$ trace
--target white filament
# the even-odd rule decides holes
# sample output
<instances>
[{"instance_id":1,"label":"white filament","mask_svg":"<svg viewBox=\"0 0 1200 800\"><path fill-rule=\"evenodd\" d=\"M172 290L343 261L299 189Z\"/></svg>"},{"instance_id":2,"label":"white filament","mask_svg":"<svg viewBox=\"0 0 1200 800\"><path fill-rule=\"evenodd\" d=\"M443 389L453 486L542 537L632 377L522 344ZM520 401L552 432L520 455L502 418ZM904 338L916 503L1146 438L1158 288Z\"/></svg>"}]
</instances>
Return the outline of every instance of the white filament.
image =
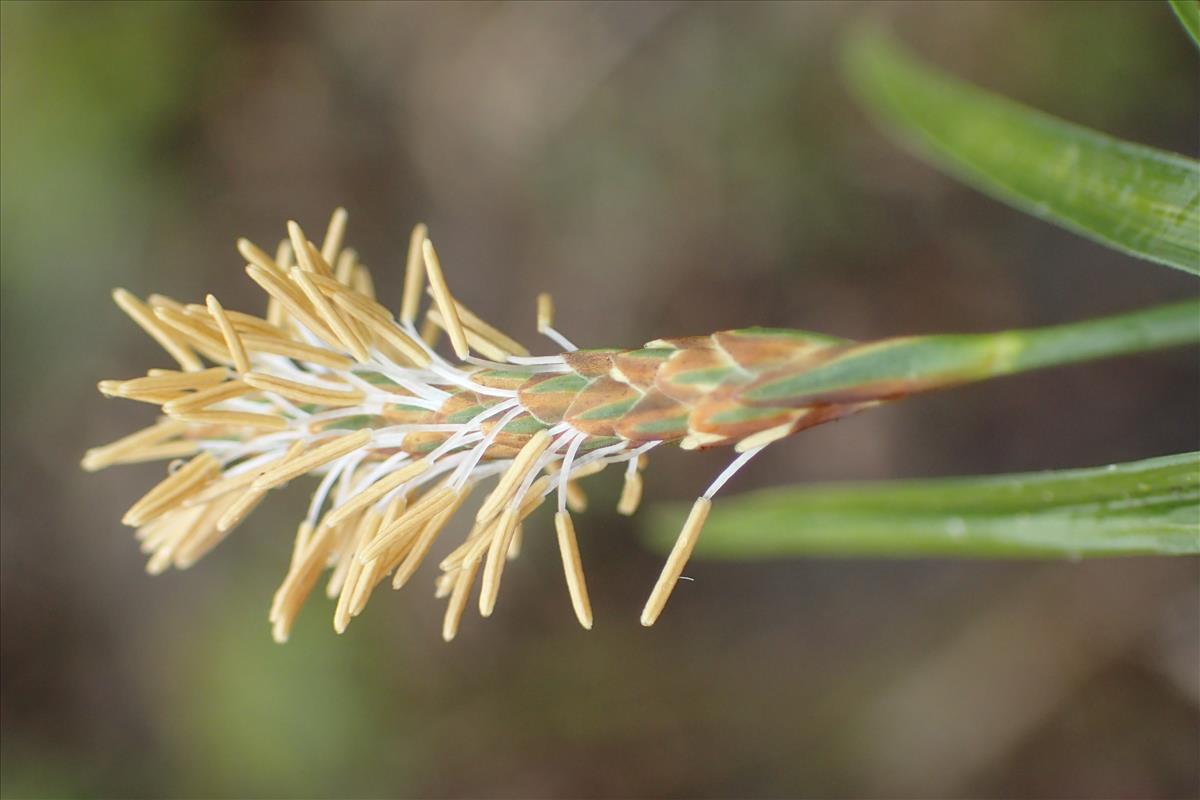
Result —
<instances>
[{"instance_id":1,"label":"white filament","mask_svg":"<svg viewBox=\"0 0 1200 800\"><path fill-rule=\"evenodd\" d=\"M561 465L558 483L558 510L561 514L566 508L566 502L567 488L570 478L571 467L579 448L587 437L587 433L579 432L571 441Z\"/></svg>"},{"instance_id":2,"label":"white filament","mask_svg":"<svg viewBox=\"0 0 1200 800\"><path fill-rule=\"evenodd\" d=\"M553 341L561 347L567 352L573 352L579 349L572 342L551 326L546 326L539 331L545 336Z\"/></svg>"},{"instance_id":3,"label":"white filament","mask_svg":"<svg viewBox=\"0 0 1200 800\"><path fill-rule=\"evenodd\" d=\"M749 460L763 449L766 445L761 446L748 450L742 453L730 463L725 469L713 482L704 493L703 497L707 499L711 499L733 475L745 465Z\"/></svg>"}]
</instances>

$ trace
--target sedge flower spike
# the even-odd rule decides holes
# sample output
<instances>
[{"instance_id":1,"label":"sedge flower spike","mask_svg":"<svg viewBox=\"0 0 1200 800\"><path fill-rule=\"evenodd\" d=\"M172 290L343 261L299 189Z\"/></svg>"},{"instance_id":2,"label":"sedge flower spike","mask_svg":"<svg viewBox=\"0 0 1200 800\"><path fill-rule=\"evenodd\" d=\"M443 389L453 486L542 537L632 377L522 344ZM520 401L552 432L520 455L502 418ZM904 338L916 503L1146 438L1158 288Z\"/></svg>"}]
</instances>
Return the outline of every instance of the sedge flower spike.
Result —
<instances>
[{"instance_id":1,"label":"sedge flower spike","mask_svg":"<svg viewBox=\"0 0 1200 800\"><path fill-rule=\"evenodd\" d=\"M560 352L537 357L456 300L423 224L411 233L399 319L376 299L369 270L345 244L346 214L337 210L319 247L293 221L273 256L243 238L238 243L248 276L268 294L263 317L227 309L210 294L203 304L184 304L156 294L144 301L117 289L114 301L177 362L177 369L151 369L143 378L101 381L100 392L162 407L155 424L84 455L84 469L162 459L169 460L168 475L130 508L121 521L136 528L151 573L190 566L232 532L271 491L310 475L319 478L295 537L288 568L269 611L275 639L285 642L302 605L325 572L338 633L362 610L374 589L387 580L398 589L410 579L472 491L494 478L463 542L441 561L436 595L448 598L442 636L453 639L477 579L479 612L488 617L495 607L505 563L520 554L523 521L549 498L556 504L555 527L570 603L581 625L590 629L593 619L572 514L587 504L579 481L616 463L625 465L619 512L633 515L638 505L648 450L670 442L689 450L730 444L738 455L697 500L641 615L642 625L654 624L679 578L719 489L753 456L775 440L907 393L904 385L837 383L837 364L873 356L887 342L862 345L807 332L756 328L650 342L642 348L580 350L555 329L549 295L537 298L537 328ZM804 378L819 368L836 379L815 386ZM441 333L450 341L452 357L434 349Z\"/></svg>"}]
</instances>

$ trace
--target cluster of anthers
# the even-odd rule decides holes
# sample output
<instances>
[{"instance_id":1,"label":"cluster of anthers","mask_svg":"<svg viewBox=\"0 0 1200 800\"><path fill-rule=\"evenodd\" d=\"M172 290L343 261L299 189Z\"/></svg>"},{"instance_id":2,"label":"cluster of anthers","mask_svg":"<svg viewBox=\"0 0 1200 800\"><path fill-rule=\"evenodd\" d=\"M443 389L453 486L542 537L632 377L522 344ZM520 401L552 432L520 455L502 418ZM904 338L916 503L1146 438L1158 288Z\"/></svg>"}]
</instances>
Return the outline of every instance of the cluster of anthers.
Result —
<instances>
[{"instance_id":1,"label":"cluster of anthers","mask_svg":"<svg viewBox=\"0 0 1200 800\"><path fill-rule=\"evenodd\" d=\"M839 349L840 340L800 332L753 329L654 342L635 350L579 350L553 327L550 296L537 297L537 328L563 352L537 357L453 299L424 225L412 230L399 319L376 301L369 271L343 242L347 214L339 208L318 248L293 221L273 257L244 238L237 243L249 276L269 295L265 318L225 309L211 294L204 305L181 303L157 294L143 302L124 290L114 291L115 302L178 363L179 369L152 369L143 378L101 381L102 394L160 405L164 416L148 428L86 453L85 469L168 458L168 476L129 508L122 522L136 528L151 573L190 566L227 536L272 491L308 474L321 477L294 540L289 568L269 610L275 639L284 642L303 603L325 570L332 570L326 592L337 601L333 627L341 633L383 580L403 587L477 483L497 477L464 541L441 561L436 595L449 598L442 631L446 641L454 638L477 576L483 574L477 603L483 617L493 612L505 562L520 553L523 521L550 497L556 502L555 527L570 598L579 623L590 629L592 615L571 514L586 504L578 481L616 463L626 465L618 511L632 515L639 503L647 451L667 441L689 449L731 443L739 453L696 502L641 615L642 625L654 624L680 575L710 508L710 499L734 473L767 444L791 432L853 412L867 403L779 403L778 377ZM453 348L453 359L433 349L443 331ZM425 294L432 300L420 316Z\"/></svg>"}]
</instances>

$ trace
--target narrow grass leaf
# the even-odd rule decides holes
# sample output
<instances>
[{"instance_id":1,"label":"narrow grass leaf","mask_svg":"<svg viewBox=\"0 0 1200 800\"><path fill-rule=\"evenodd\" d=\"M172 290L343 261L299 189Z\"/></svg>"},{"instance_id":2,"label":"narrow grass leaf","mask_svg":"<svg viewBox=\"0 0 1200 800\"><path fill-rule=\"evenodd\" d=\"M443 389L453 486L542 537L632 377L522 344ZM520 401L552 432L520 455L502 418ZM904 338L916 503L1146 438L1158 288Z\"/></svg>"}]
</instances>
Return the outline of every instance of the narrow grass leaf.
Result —
<instances>
[{"instance_id":1,"label":"narrow grass leaf","mask_svg":"<svg viewBox=\"0 0 1200 800\"><path fill-rule=\"evenodd\" d=\"M1168 0L1180 22L1196 45L1200 48L1200 0Z\"/></svg>"},{"instance_id":2,"label":"narrow grass leaf","mask_svg":"<svg viewBox=\"0 0 1200 800\"><path fill-rule=\"evenodd\" d=\"M921 63L876 26L862 27L847 41L845 64L850 82L868 108L920 152L968 184L1036 216L1133 255L1200 275L1200 163L1187 157L1120 140L1056 118L967 84ZM1187 27L1197 4L1189 0L1180 16Z\"/></svg>"},{"instance_id":3,"label":"narrow grass leaf","mask_svg":"<svg viewBox=\"0 0 1200 800\"><path fill-rule=\"evenodd\" d=\"M1127 555L1176 555L1200 553L1200 453L1187 453L1103 467L1038 473L868 484L830 485L757 491L716 503L694 554L699 558L746 560L818 555L892 557L1081 557ZM668 549L686 512L683 507L659 506L649 514L648 540L659 549Z\"/></svg>"}]
</instances>

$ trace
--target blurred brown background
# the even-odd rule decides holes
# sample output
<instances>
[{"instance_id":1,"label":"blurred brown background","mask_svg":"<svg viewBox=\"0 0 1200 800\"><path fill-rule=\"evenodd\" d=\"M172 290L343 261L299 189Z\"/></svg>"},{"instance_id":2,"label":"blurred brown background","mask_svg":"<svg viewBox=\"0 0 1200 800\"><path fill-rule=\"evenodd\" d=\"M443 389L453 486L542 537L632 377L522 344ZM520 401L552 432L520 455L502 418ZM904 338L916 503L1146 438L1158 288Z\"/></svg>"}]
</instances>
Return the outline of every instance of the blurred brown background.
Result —
<instances>
[{"instance_id":1,"label":"blurred brown background","mask_svg":"<svg viewBox=\"0 0 1200 800\"><path fill-rule=\"evenodd\" d=\"M120 515L162 468L140 465L87 476L77 467L82 451L149 422L149 407L100 398L94 384L165 363L165 357L108 300L113 285L196 300L211 289L230 307L256 311L263 303L232 246L238 234L273 245L289 216L318 231L335 204L351 210L350 239L374 270L383 297L398 302L403 248L413 222L428 221L456 293L505 328L532 341L534 293L555 293L561 330L585 346L631 346L653 338L762 323L859 337L942 330L979 331L1078 319L1192 295L1189 276L1119 255L966 190L900 150L855 107L837 73L839 32L861 14L882 13L923 55L969 79L1066 118L1141 142L1196 155L1200 115L1197 55L1164 3L780 4L6 4L2 7L2 659L0 789L5 797L1193 797L1200 793L1197 560L1136 559L1077 563L821 560L750 564L693 563L660 624L645 631L636 618L661 562L612 509L616 476L593 481L593 509L577 521L598 624L587 634L572 619L548 519L532 526L491 621L469 617L454 645L444 646L430 580L377 598L343 638L330 629L331 603L313 600L288 646L271 643L265 610L285 564L303 490L276 498L195 570L151 580ZM804 434L758 459L726 491L793 482L973 474L1091 465L1193 449L1200 438L1200 376L1194 351L1176 351L1052 371L921 398ZM690 499L728 459L725 453L659 455L647 477L647 502Z\"/></svg>"}]
</instances>

